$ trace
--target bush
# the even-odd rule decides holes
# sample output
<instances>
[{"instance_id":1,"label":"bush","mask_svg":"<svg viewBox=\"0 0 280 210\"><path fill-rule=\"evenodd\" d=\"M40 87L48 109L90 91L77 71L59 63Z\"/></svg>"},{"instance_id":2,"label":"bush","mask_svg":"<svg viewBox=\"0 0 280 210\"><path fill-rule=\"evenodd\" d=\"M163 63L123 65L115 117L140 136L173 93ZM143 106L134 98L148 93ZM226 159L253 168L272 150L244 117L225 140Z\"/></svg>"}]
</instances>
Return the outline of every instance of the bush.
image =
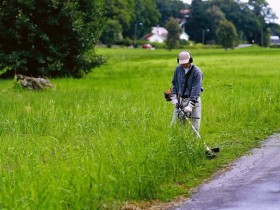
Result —
<instances>
[{"instance_id":1,"label":"bush","mask_svg":"<svg viewBox=\"0 0 280 210\"><path fill-rule=\"evenodd\" d=\"M94 54L90 54L94 56L89 59L85 55L88 50L93 48L98 41L103 23L103 0L88 1L84 0L79 1L69 0L71 1L55 0L50 1L46 0L37 1L33 0L28 1L16 0L14 1L4 1L1 6L0 37L1 41L0 50L0 69L7 68L6 75L12 70L16 69L18 73L27 74L34 76L78 76L80 71L88 72L98 64L102 63L101 61L95 62L99 58Z\"/></svg>"},{"instance_id":2,"label":"bush","mask_svg":"<svg viewBox=\"0 0 280 210\"><path fill-rule=\"evenodd\" d=\"M201 43L194 43L196 44L187 45L183 46L183 49L220 49L223 47L220 45L204 45Z\"/></svg>"},{"instance_id":3,"label":"bush","mask_svg":"<svg viewBox=\"0 0 280 210\"><path fill-rule=\"evenodd\" d=\"M118 45L125 46L129 47L127 46L132 46L133 45L133 41L132 40L128 38L125 38L121 40L116 42L115 44Z\"/></svg>"},{"instance_id":4,"label":"bush","mask_svg":"<svg viewBox=\"0 0 280 210\"><path fill-rule=\"evenodd\" d=\"M270 48L280 48L280 45L270 45Z\"/></svg>"}]
</instances>

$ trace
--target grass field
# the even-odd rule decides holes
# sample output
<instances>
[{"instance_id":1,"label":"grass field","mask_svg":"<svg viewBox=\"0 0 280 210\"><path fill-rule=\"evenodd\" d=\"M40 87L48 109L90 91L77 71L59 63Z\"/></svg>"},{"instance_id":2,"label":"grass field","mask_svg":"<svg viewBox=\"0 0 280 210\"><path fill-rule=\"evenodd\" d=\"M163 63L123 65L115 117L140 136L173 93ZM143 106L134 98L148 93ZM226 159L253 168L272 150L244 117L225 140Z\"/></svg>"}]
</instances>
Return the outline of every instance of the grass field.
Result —
<instances>
[{"instance_id":1,"label":"grass field","mask_svg":"<svg viewBox=\"0 0 280 210\"><path fill-rule=\"evenodd\" d=\"M46 91L24 91L11 80L0 80L0 139L1 143L0 152L0 209L118 209L126 201L130 202L153 201L167 202L180 195L187 196L191 189L218 170L225 168L234 159L245 154L251 148L259 145L260 140L275 132L279 132L280 124L280 55L280 49L253 48L228 51L220 50L191 50L196 64L204 71L203 115L201 129L203 140L212 146L219 146L221 151L217 159L207 160L204 156L204 146L190 133L190 129L177 126L171 129L170 124L173 109L172 105L164 100L162 92L169 87L179 50L168 51L164 50L124 49L97 49L98 53L109 57L108 63L96 69L84 79L50 79L56 88Z\"/></svg>"}]
</instances>

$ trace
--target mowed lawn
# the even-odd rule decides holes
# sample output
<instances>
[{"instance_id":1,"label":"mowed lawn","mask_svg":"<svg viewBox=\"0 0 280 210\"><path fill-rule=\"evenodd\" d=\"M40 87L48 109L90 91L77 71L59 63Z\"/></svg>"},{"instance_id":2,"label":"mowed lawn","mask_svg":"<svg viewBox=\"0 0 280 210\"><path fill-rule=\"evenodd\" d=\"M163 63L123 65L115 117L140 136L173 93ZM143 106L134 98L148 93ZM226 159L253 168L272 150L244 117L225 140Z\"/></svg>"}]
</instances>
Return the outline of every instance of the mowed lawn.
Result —
<instances>
[{"instance_id":1,"label":"mowed lawn","mask_svg":"<svg viewBox=\"0 0 280 210\"><path fill-rule=\"evenodd\" d=\"M271 134L280 130L280 49L265 49L253 47L239 50L205 49L191 49L195 64L200 67L204 74L202 99L203 107L202 113L201 135L204 141L212 147L219 146L221 150L217 158L209 160L204 157L204 145L190 132L190 128L178 126L171 128L170 123L173 109L172 105L163 99L163 92L171 86L171 79L176 64L176 57L180 50L108 49L98 47L97 52L109 58L107 64L97 68L83 79L62 78L49 80L55 85L54 89L43 91L30 91L24 90L12 80L0 80L0 139L1 143L0 152L0 209L119 209L126 201L140 203L151 201L168 202L178 196L188 196L190 190L217 171L228 166L231 161L247 152L250 148L258 146L261 140Z\"/></svg>"}]
</instances>

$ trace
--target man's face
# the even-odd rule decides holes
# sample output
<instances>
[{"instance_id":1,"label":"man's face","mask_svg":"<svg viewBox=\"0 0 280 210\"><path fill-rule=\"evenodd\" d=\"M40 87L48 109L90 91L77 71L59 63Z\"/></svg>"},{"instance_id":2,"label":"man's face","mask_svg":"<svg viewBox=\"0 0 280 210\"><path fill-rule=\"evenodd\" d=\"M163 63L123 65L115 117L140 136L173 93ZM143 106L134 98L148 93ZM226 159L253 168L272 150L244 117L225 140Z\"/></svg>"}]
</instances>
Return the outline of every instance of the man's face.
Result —
<instances>
[{"instance_id":1,"label":"man's face","mask_svg":"<svg viewBox=\"0 0 280 210\"><path fill-rule=\"evenodd\" d=\"M185 69L189 68L191 65L191 63L184 63L186 64L181 64L181 66Z\"/></svg>"}]
</instances>

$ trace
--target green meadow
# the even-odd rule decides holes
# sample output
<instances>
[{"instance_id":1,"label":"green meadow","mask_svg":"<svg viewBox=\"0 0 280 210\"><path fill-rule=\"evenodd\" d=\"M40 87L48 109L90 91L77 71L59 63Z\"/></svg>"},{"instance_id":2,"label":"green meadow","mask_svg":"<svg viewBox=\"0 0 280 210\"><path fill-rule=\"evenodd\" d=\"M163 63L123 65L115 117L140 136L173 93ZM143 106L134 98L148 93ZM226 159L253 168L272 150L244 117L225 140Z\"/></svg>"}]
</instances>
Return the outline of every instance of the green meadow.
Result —
<instances>
[{"instance_id":1,"label":"green meadow","mask_svg":"<svg viewBox=\"0 0 280 210\"><path fill-rule=\"evenodd\" d=\"M42 91L32 91L24 90L12 80L0 80L0 145L0 209L120 209L125 203L162 202L169 202L179 196L188 196L192 189L219 170L223 170L236 158L247 154L249 149L260 145L261 140L280 130L280 49L266 49L254 47L239 50L203 49L191 49L195 64L204 72L202 103L202 120L200 133L204 141L211 147L220 147L220 152L216 159L206 159L204 155L205 148L200 140L196 139L189 128L180 126L170 127L173 106L163 98L163 92L171 86L171 79L176 64L176 57L180 50L111 49L97 48L97 52L109 58L107 64L97 68L83 79L49 79L55 85L54 89Z\"/></svg>"}]
</instances>

